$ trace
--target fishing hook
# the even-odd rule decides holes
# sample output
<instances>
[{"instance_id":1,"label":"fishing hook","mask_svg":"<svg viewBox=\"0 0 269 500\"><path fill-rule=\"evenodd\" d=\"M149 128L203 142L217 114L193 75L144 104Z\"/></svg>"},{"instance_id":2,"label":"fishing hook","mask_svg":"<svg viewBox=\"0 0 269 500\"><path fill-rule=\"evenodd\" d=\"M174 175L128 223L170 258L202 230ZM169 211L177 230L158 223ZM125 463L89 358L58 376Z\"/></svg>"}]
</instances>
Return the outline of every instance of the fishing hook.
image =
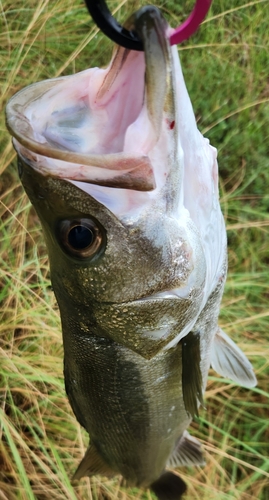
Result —
<instances>
[{"instance_id":1,"label":"fishing hook","mask_svg":"<svg viewBox=\"0 0 269 500\"><path fill-rule=\"evenodd\" d=\"M106 4L105 0L85 0L86 5L91 16L96 24L106 36L118 44L131 50L143 51L143 44L142 42L134 31L130 31L121 26L112 15ZM196 0L194 8L192 12L185 22L175 29L170 38L170 45L178 44L189 38L198 28L204 19L211 5L212 0Z\"/></svg>"}]
</instances>

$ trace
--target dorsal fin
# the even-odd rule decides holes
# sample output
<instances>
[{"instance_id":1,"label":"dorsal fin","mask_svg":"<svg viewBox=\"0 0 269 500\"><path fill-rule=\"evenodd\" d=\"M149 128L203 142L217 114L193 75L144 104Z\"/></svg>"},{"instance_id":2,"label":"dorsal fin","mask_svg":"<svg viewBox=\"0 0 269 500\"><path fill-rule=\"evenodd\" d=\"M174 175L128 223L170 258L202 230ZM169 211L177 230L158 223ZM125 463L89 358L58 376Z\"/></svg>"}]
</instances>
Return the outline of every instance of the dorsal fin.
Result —
<instances>
[{"instance_id":1,"label":"dorsal fin","mask_svg":"<svg viewBox=\"0 0 269 500\"><path fill-rule=\"evenodd\" d=\"M214 370L221 375L234 381L248 388L252 388L256 385L257 381L251 364L241 350L228 336L223 330L219 328L215 336L211 353L211 365Z\"/></svg>"},{"instance_id":2,"label":"dorsal fin","mask_svg":"<svg viewBox=\"0 0 269 500\"><path fill-rule=\"evenodd\" d=\"M169 471L165 471L150 487L150 488L155 494L159 500L180 500L185 492L187 488L185 482L177 475Z\"/></svg>"},{"instance_id":3,"label":"dorsal fin","mask_svg":"<svg viewBox=\"0 0 269 500\"><path fill-rule=\"evenodd\" d=\"M205 462L201 448L201 444L197 439L193 437L185 430L179 440L172 455L169 459L167 466L173 468L181 466L189 466L198 465L200 466L205 465Z\"/></svg>"},{"instance_id":4,"label":"dorsal fin","mask_svg":"<svg viewBox=\"0 0 269 500\"><path fill-rule=\"evenodd\" d=\"M117 473L111 469L104 461L97 450L94 444L91 444L87 450L75 473L72 478L72 480L78 480L86 476L90 477L98 474L103 475L107 477L112 477Z\"/></svg>"},{"instance_id":5,"label":"dorsal fin","mask_svg":"<svg viewBox=\"0 0 269 500\"><path fill-rule=\"evenodd\" d=\"M191 332L181 340L182 350L182 382L183 398L186 411L193 417L198 414L199 403L203 404L202 383L202 377L200 365L200 336L199 332Z\"/></svg>"}]
</instances>

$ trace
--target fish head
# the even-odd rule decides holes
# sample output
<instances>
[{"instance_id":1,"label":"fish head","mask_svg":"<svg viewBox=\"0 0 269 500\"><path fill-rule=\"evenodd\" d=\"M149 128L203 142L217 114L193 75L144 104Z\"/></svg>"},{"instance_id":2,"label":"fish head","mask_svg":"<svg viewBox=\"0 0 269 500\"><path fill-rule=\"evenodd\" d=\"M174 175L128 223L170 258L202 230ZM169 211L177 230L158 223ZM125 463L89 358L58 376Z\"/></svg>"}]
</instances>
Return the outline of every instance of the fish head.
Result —
<instances>
[{"instance_id":1,"label":"fish head","mask_svg":"<svg viewBox=\"0 0 269 500\"><path fill-rule=\"evenodd\" d=\"M176 47L170 48L168 36L171 30L156 7L146 7L137 12L127 23L127 28L135 28L144 42L144 53L117 47L107 69L93 68L78 74L37 83L21 91L12 98L7 107L7 125L14 138L14 146L18 154L20 176L25 189L37 212L43 227L49 254L52 284L60 309L64 333L72 331L74 335L92 335L110 338L149 359L166 347L173 346L190 331L218 280L223 265L226 243L225 231L218 199L218 177L216 151L199 132L181 70Z\"/></svg>"}]
</instances>

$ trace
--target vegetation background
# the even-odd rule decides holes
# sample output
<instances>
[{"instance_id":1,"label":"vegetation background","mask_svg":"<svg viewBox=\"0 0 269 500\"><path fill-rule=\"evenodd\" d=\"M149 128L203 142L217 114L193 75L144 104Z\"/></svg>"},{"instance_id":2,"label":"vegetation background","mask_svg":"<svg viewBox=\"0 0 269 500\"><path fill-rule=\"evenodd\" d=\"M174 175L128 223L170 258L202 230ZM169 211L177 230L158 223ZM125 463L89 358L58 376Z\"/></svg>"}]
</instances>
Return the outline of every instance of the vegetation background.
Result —
<instances>
[{"instance_id":1,"label":"vegetation background","mask_svg":"<svg viewBox=\"0 0 269 500\"><path fill-rule=\"evenodd\" d=\"M206 398L207 410L201 410L190 431L203 442L207 463L204 468L182 469L181 474L188 485L186 500L269 500L269 401L268 396L269 338L268 275L269 253L269 105L269 10L267 0L214 0L210 13L197 34L179 47L183 70L200 129L219 150L221 202L227 225L229 248L229 273L222 304L220 324L246 353L256 369L258 386L252 390L246 390L218 377L215 372L210 373ZM7 500L112 500L150 499L152 494L135 489L123 489L119 479L108 480L100 477L82 480L76 487L71 486L70 479L87 446L87 436L76 421L65 396L62 368L63 354L58 309L50 286L48 261L39 222L20 184L16 170L16 158L4 121L4 108L7 101L15 92L36 81L79 71L97 65L107 65L113 44L100 34L90 19L82 0L1 0L0 5L0 38L1 118L0 129L1 251L0 418L0 500ZM159 0L158 4L173 27L184 20L193 7L194 1ZM122 21L144 2L124 0L120 2L108 2L111 9L117 8L116 17Z\"/></svg>"}]
</instances>

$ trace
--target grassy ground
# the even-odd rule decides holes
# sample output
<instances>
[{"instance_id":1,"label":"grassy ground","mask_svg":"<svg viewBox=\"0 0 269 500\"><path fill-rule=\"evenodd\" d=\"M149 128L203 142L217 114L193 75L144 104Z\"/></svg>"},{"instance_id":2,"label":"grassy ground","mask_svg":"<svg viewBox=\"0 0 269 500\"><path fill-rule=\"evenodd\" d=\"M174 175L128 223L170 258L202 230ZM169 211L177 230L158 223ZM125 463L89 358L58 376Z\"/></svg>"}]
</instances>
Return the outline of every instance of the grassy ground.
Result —
<instances>
[{"instance_id":1,"label":"grassy ground","mask_svg":"<svg viewBox=\"0 0 269 500\"><path fill-rule=\"evenodd\" d=\"M269 343L268 273L269 253L269 136L269 54L269 9L266 1L216 0L201 30L189 41L180 47L181 59L187 84L200 128L219 150L221 201L227 224L229 245L229 273L222 305L220 324L245 352L255 367L259 384L254 390L244 390L210 372L206 401L207 408L192 425L192 433L203 441L207 462L204 468L181 470L189 488L186 500L269 500L269 433L268 428L269 406L268 391ZM15 154L6 131L2 112L0 127L1 252L0 397L0 500L7 500L83 500L151 498L150 493L121 488L119 479L109 480L99 477L83 481L73 489L69 479L85 450L88 438L75 420L65 396L62 369L62 344L58 311L50 286L47 256L38 220L20 185L16 171ZM5 0L0 3L0 47L1 109L16 91L32 82L108 63L111 44L93 27L82 1L74 0L35 0L21 1ZM193 2L163 1L159 3L174 27L190 12ZM117 16L122 20L142 2L122 1Z\"/></svg>"}]
</instances>

